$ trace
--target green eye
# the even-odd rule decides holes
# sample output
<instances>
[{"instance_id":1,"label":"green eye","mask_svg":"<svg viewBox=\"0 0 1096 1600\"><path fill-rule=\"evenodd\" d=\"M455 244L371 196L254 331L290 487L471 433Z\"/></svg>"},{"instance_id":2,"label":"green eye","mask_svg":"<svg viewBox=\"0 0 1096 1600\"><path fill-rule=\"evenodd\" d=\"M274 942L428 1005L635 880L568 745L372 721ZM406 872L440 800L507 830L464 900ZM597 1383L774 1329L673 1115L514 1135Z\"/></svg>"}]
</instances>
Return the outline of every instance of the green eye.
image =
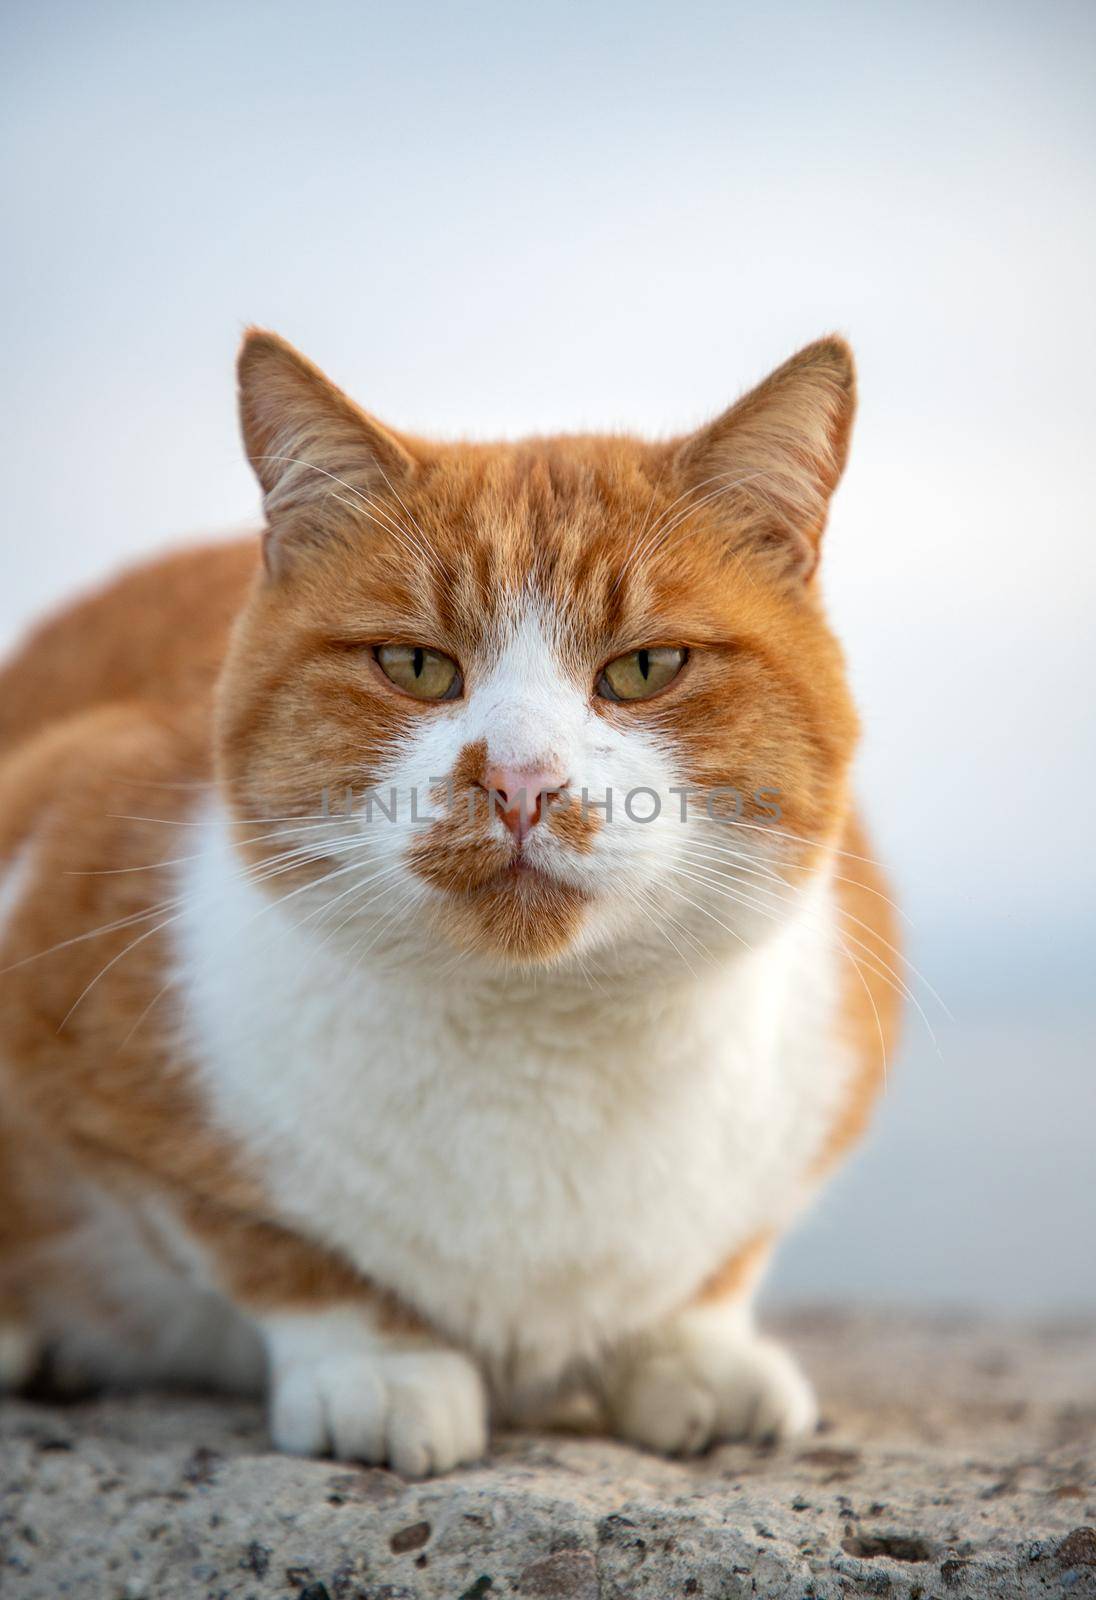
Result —
<instances>
[{"instance_id":1,"label":"green eye","mask_svg":"<svg viewBox=\"0 0 1096 1600\"><path fill-rule=\"evenodd\" d=\"M389 679L407 693L417 699L437 701L456 698L461 691L462 682L458 665L451 657L425 647L399 644L378 646L375 653L379 665Z\"/></svg>"},{"instance_id":2,"label":"green eye","mask_svg":"<svg viewBox=\"0 0 1096 1600\"><path fill-rule=\"evenodd\" d=\"M685 661L687 652L681 647L658 646L634 650L607 663L596 689L602 697L618 701L636 701L651 697L672 682L677 676Z\"/></svg>"}]
</instances>

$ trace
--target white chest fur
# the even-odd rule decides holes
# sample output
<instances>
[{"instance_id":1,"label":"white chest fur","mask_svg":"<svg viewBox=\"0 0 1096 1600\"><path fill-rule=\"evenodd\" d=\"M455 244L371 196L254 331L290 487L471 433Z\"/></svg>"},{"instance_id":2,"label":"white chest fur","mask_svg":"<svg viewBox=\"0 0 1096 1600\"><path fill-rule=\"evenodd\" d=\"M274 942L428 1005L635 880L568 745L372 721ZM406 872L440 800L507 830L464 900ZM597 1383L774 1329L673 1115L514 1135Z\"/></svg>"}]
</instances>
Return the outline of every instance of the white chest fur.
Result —
<instances>
[{"instance_id":1,"label":"white chest fur","mask_svg":"<svg viewBox=\"0 0 1096 1600\"><path fill-rule=\"evenodd\" d=\"M314 1238L345 1253L370 1279L395 1291L449 1333L495 1362L522 1354L543 1370L557 1368L667 1314L758 1229L785 1221L803 1193L803 1177L835 1114L850 1065L834 1027L838 974L832 947L830 889L823 883L800 915L760 948L719 969L600 991L578 979L511 980L398 974L348 962L288 910L279 910L235 871L222 820L212 815L182 887L187 897L179 934L180 985L189 1040L214 1117L259 1162L279 1213Z\"/></svg>"}]
</instances>

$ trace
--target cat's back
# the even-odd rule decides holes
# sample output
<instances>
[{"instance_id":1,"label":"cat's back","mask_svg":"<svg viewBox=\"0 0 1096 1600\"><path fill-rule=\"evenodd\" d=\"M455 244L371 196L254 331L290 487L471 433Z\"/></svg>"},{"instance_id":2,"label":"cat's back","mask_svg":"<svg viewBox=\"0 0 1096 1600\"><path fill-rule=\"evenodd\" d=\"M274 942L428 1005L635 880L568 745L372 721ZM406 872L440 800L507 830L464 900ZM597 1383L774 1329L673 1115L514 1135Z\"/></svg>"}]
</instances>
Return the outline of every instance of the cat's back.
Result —
<instances>
[{"instance_id":1,"label":"cat's back","mask_svg":"<svg viewBox=\"0 0 1096 1600\"><path fill-rule=\"evenodd\" d=\"M258 565L257 542L251 537L169 553L135 567L39 624L0 671L0 761L38 732L61 721L98 708L124 704L181 705L206 698L219 671L231 627L242 606Z\"/></svg>"}]
</instances>

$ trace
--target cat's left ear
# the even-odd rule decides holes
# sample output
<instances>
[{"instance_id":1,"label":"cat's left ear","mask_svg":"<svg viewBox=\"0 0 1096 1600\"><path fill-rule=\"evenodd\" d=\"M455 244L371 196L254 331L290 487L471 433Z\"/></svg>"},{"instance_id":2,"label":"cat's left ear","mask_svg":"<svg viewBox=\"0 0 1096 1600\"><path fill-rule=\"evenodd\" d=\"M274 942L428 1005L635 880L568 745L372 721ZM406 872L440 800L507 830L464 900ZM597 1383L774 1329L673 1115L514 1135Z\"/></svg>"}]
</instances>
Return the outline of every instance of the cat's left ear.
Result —
<instances>
[{"instance_id":1,"label":"cat's left ear","mask_svg":"<svg viewBox=\"0 0 1096 1600\"><path fill-rule=\"evenodd\" d=\"M856 402L856 379L852 351L842 339L832 336L805 347L716 420L684 441L676 455L676 469L697 502L709 494L712 508L726 508L729 527L733 526L735 542L755 552L778 575L805 584L815 571L830 501L846 463Z\"/></svg>"},{"instance_id":2,"label":"cat's left ear","mask_svg":"<svg viewBox=\"0 0 1096 1600\"><path fill-rule=\"evenodd\" d=\"M265 549L268 565L275 568L286 551L336 538L347 526L346 512L365 511L387 492L396 494L416 471L416 462L401 440L350 400L321 371L278 335L259 329L247 331L238 360L240 422L246 451L261 486L268 527Z\"/></svg>"}]
</instances>

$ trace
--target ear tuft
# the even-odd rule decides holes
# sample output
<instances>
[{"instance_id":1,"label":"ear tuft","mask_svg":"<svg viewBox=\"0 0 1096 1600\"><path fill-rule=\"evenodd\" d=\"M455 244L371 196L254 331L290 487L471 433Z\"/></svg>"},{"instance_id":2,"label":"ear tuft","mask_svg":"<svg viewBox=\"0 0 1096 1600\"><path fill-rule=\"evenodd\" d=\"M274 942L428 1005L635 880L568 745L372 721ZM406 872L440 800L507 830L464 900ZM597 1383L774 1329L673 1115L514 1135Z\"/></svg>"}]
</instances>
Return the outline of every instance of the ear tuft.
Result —
<instances>
[{"instance_id":1,"label":"ear tuft","mask_svg":"<svg viewBox=\"0 0 1096 1600\"><path fill-rule=\"evenodd\" d=\"M856 404L855 366L850 346L838 336L829 336L805 347L707 427L687 439L677 452L678 471L699 490L719 496L745 542L763 553L782 573L806 580L814 573L831 497L845 467Z\"/></svg>"},{"instance_id":2,"label":"ear tuft","mask_svg":"<svg viewBox=\"0 0 1096 1600\"><path fill-rule=\"evenodd\" d=\"M237 364L241 429L246 452L263 490L265 511L273 533L296 512L318 513L336 496L366 496L406 479L414 469L414 459L399 439L357 406L316 367L287 342L269 330L249 328L245 334Z\"/></svg>"}]
</instances>

